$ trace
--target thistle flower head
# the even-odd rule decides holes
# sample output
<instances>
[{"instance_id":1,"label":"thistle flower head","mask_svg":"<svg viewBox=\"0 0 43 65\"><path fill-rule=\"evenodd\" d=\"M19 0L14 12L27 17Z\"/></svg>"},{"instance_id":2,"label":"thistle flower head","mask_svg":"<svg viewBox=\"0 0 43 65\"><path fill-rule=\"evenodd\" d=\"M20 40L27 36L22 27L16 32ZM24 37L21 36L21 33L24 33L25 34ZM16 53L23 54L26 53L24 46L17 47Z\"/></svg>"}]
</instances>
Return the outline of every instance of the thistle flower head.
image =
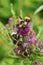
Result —
<instances>
[{"instance_id":1,"label":"thistle flower head","mask_svg":"<svg viewBox=\"0 0 43 65\"><path fill-rule=\"evenodd\" d=\"M41 44L42 45L43 45L43 41L39 43Z\"/></svg>"},{"instance_id":2,"label":"thistle flower head","mask_svg":"<svg viewBox=\"0 0 43 65\"><path fill-rule=\"evenodd\" d=\"M13 20L11 16L8 20L8 22L11 22Z\"/></svg>"},{"instance_id":3,"label":"thistle flower head","mask_svg":"<svg viewBox=\"0 0 43 65\"><path fill-rule=\"evenodd\" d=\"M36 44L37 40L37 39L38 38L34 37L30 39L29 40L30 44Z\"/></svg>"},{"instance_id":4,"label":"thistle flower head","mask_svg":"<svg viewBox=\"0 0 43 65\"><path fill-rule=\"evenodd\" d=\"M35 45L37 46L37 50L41 52L42 54L43 52L43 41L41 42L39 42Z\"/></svg>"},{"instance_id":5,"label":"thistle flower head","mask_svg":"<svg viewBox=\"0 0 43 65\"><path fill-rule=\"evenodd\" d=\"M18 48L15 48L13 49L15 53L18 53Z\"/></svg>"},{"instance_id":6,"label":"thistle flower head","mask_svg":"<svg viewBox=\"0 0 43 65\"><path fill-rule=\"evenodd\" d=\"M8 29L9 28L9 24L7 24L4 26Z\"/></svg>"},{"instance_id":7,"label":"thistle flower head","mask_svg":"<svg viewBox=\"0 0 43 65\"><path fill-rule=\"evenodd\" d=\"M12 27L15 33L16 31L17 33L17 29L16 25L12 25Z\"/></svg>"},{"instance_id":8,"label":"thistle flower head","mask_svg":"<svg viewBox=\"0 0 43 65\"><path fill-rule=\"evenodd\" d=\"M42 65L42 64L39 60L35 60L35 62L34 60L32 64L35 65Z\"/></svg>"},{"instance_id":9,"label":"thistle flower head","mask_svg":"<svg viewBox=\"0 0 43 65\"><path fill-rule=\"evenodd\" d=\"M18 29L17 33L23 35L23 34L27 34L30 30L30 26L28 24L25 29L21 27L21 28Z\"/></svg>"}]
</instances>

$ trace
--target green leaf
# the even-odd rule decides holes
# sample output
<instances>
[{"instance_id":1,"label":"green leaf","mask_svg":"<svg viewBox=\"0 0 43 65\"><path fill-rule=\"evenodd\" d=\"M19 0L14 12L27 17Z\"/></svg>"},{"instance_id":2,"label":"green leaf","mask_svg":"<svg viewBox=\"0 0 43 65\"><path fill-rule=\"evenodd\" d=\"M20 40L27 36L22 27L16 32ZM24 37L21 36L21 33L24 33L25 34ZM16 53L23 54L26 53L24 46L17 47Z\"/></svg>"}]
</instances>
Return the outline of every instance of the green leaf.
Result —
<instances>
[{"instance_id":1,"label":"green leaf","mask_svg":"<svg viewBox=\"0 0 43 65\"><path fill-rule=\"evenodd\" d=\"M16 16L13 8L13 4L11 4L11 11L13 19L13 20L14 23L12 24L16 24L17 20L16 22Z\"/></svg>"},{"instance_id":2,"label":"green leaf","mask_svg":"<svg viewBox=\"0 0 43 65\"><path fill-rule=\"evenodd\" d=\"M24 65L31 65L31 60L28 58L24 60Z\"/></svg>"},{"instance_id":3,"label":"green leaf","mask_svg":"<svg viewBox=\"0 0 43 65\"><path fill-rule=\"evenodd\" d=\"M9 18L7 17L11 16L10 7L2 7L4 8L0 8L0 17L4 17Z\"/></svg>"},{"instance_id":4,"label":"green leaf","mask_svg":"<svg viewBox=\"0 0 43 65\"><path fill-rule=\"evenodd\" d=\"M35 31L36 35L38 34L39 30L37 25L33 25L33 30Z\"/></svg>"},{"instance_id":5,"label":"green leaf","mask_svg":"<svg viewBox=\"0 0 43 65\"><path fill-rule=\"evenodd\" d=\"M5 51L0 43L0 62L5 56Z\"/></svg>"},{"instance_id":6,"label":"green leaf","mask_svg":"<svg viewBox=\"0 0 43 65\"><path fill-rule=\"evenodd\" d=\"M13 64L14 60L15 59L8 58L4 58L1 62L0 64L3 65L15 65Z\"/></svg>"},{"instance_id":7,"label":"green leaf","mask_svg":"<svg viewBox=\"0 0 43 65\"><path fill-rule=\"evenodd\" d=\"M12 59L14 57L18 58L17 57L13 52L13 50L14 46L12 40L10 38L7 30L1 22L0 23L0 44L2 49L4 49L6 56L11 57L12 55ZM14 55L11 54L12 52L13 54ZM2 52L3 54L3 51Z\"/></svg>"}]
</instances>

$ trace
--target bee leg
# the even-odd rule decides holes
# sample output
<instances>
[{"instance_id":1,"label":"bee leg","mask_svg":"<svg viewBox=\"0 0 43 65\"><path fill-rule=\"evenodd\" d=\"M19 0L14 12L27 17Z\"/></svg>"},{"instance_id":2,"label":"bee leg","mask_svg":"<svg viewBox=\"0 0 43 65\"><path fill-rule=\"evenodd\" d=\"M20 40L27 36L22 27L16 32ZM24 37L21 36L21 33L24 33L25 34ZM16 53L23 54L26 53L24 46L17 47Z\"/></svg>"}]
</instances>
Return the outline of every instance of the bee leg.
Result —
<instances>
[{"instance_id":1,"label":"bee leg","mask_svg":"<svg viewBox=\"0 0 43 65\"><path fill-rule=\"evenodd\" d=\"M21 47L22 46L22 42L20 40L18 46Z\"/></svg>"},{"instance_id":2,"label":"bee leg","mask_svg":"<svg viewBox=\"0 0 43 65\"><path fill-rule=\"evenodd\" d=\"M22 56L22 51L20 49L18 52L18 55Z\"/></svg>"},{"instance_id":3,"label":"bee leg","mask_svg":"<svg viewBox=\"0 0 43 65\"><path fill-rule=\"evenodd\" d=\"M25 48L24 55L25 57L30 55L30 52L26 49Z\"/></svg>"}]
</instances>

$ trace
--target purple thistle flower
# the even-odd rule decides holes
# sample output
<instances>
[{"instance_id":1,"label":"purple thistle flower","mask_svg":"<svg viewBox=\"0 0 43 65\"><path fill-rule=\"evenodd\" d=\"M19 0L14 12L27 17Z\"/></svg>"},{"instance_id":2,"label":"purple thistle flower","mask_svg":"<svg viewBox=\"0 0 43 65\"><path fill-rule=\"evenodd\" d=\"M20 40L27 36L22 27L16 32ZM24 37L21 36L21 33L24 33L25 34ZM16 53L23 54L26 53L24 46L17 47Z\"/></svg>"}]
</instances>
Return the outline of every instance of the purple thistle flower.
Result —
<instances>
[{"instance_id":1,"label":"purple thistle flower","mask_svg":"<svg viewBox=\"0 0 43 65\"><path fill-rule=\"evenodd\" d=\"M35 62L34 60L32 64L35 65L42 65L42 64L39 60L35 60Z\"/></svg>"},{"instance_id":2,"label":"purple thistle flower","mask_svg":"<svg viewBox=\"0 0 43 65\"><path fill-rule=\"evenodd\" d=\"M11 16L8 20L8 22L11 22L12 21L12 17Z\"/></svg>"},{"instance_id":3,"label":"purple thistle flower","mask_svg":"<svg viewBox=\"0 0 43 65\"><path fill-rule=\"evenodd\" d=\"M17 32L17 28L16 25L12 25L14 32Z\"/></svg>"},{"instance_id":4,"label":"purple thistle flower","mask_svg":"<svg viewBox=\"0 0 43 65\"><path fill-rule=\"evenodd\" d=\"M29 38L30 38L28 34L27 34L23 36L23 42L29 43Z\"/></svg>"},{"instance_id":5,"label":"purple thistle flower","mask_svg":"<svg viewBox=\"0 0 43 65\"><path fill-rule=\"evenodd\" d=\"M9 28L9 24L7 24L4 26L8 29Z\"/></svg>"},{"instance_id":6,"label":"purple thistle flower","mask_svg":"<svg viewBox=\"0 0 43 65\"><path fill-rule=\"evenodd\" d=\"M29 38L31 38L36 37L35 32L31 30L30 31Z\"/></svg>"},{"instance_id":7,"label":"purple thistle flower","mask_svg":"<svg viewBox=\"0 0 43 65\"><path fill-rule=\"evenodd\" d=\"M37 46L37 50L41 52L42 54L43 52L43 42L39 42L35 45Z\"/></svg>"},{"instance_id":8,"label":"purple thistle flower","mask_svg":"<svg viewBox=\"0 0 43 65\"><path fill-rule=\"evenodd\" d=\"M41 45L43 45L43 42L40 42Z\"/></svg>"},{"instance_id":9,"label":"purple thistle flower","mask_svg":"<svg viewBox=\"0 0 43 65\"><path fill-rule=\"evenodd\" d=\"M13 49L15 53L18 53L18 48L15 48Z\"/></svg>"},{"instance_id":10,"label":"purple thistle flower","mask_svg":"<svg viewBox=\"0 0 43 65\"><path fill-rule=\"evenodd\" d=\"M31 47L30 43L22 43L22 47L25 48L29 48L27 49L31 48Z\"/></svg>"},{"instance_id":11,"label":"purple thistle flower","mask_svg":"<svg viewBox=\"0 0 43 65\"><path fill-rule=\"evenodd\" d=\"M30 39L29 40L30 44L36 44L37 40L37 39L38 38L34 37Z\"/></svg>"},{"instance_id":12,"label":"purple thistle flower","mask_svg":"<svg viewBox=\"0 0 43 65\"><path fill-rule=\"evenodd\" d=\"M22 43L23 48L29 45L28 44L28 43Z\"/></svg>"},{"instance_id":13,"label":"purple thistle flower","mask_svg":"<svg viewBox=\"0 0 43 65\"><path fill-rule=\"evenodd\" d=\"M31 35L32 37L35 36L35 32L33 31L31 31Z\"/></svg>"},{"instance_id":14,"label":"purple thistle flower","mask_svg":"<svg viewBox=\"0 0 43 65\"><path fill-rule=\"evenodd\" d=\"M30 26L28 24L25 29L23 28L22 27L17 30L18 35L19 34L23 34L22 35L29 33L27 32L30 32Z\"/></svg>"}]
</instances>

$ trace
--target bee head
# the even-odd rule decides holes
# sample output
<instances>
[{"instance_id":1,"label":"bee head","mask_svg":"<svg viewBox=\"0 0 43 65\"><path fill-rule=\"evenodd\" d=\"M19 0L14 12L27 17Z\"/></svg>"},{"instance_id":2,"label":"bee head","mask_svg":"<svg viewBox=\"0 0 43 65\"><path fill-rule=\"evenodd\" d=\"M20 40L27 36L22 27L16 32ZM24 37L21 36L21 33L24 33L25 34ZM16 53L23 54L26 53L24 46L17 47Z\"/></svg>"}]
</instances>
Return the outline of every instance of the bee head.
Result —
<instances>
[{"instance_id":1,"label":"bee head","mask_svg":"<svg viewBox=\"0 0 43 65\"><path fill-rule=\"evenodd\" d=\"M19 17L19 18L16 25L17 28L24 28L25 29L27 25L31 20L30 21L30 17L25 17L24 21L23 19Z\"/></svg>"},{"instance_id":2,"label":"bee head","mask_svg":"<svg viewBox=\"0 0 43 65\"><path fill-rule=\"evenodd\" d=\"M17 21L16 27L18 28L25 27L26 24L22 18L18 18L20 19Z\"/></svg>"},{"instance_id":3,"label":"bee head","mask_svg":"<svg viewBox=\"0 0 43 65\"><path fill-rule=\"evenodd\" d=\"M30 17L25 17L25 21L26 21L28 25L29 21L30 23L31 21Z\"/></svg>"}]
</instances>

